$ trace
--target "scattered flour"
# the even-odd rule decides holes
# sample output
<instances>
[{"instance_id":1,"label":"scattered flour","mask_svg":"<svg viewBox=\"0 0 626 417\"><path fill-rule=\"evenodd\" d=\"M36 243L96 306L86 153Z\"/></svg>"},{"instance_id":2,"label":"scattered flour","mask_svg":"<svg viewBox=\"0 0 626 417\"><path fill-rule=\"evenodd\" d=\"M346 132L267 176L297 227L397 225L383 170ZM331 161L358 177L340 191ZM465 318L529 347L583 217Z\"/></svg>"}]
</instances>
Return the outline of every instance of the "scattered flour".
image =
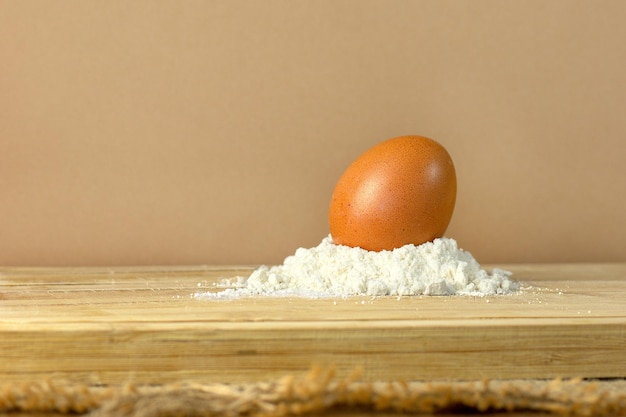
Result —
<instances>
[{"instance_id":1,"label":"scattered flour","mask_svg":"<svg viewBox=\"0 0 626 417\"><path fill-rule=\"evenodd\" d=\"M208 292L196 294L198 298L223 299L256 296L293 296L311 298L360 296L459 295L481 296L510 293L518 289L518 284L510 279L511 273L501 269L495 269L490 273L484 271L470 253L459 248L455 239L441 238L419 245L406 245L392 251L377 252L333 244L329 235L317 247L297 249L294 255L287 257L282 265L258 267L249 277L223 281L222 285L232 287L218 292Z\"/></svg>"}]
</instances>

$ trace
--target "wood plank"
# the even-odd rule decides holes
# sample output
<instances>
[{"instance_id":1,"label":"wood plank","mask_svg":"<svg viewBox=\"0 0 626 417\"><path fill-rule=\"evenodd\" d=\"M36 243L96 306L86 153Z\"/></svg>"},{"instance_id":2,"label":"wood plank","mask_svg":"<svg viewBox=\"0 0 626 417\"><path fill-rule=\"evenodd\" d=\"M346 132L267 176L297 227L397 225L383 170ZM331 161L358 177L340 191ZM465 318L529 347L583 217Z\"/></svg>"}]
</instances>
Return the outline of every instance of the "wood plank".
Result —
<instances>
[{"instance_id":1,"label":"wood plank","mask_svg":"<svg viewBox=\"0 0 626 417\"><path fill-rule=\"evenodd\" d=\"M183 378L225 382L249 381L304 371L312 365L335 366L341 376L360 366L365 379L430 379L601 377L626 377L626 264L498 265L514 272L514 277L524 283L524 290L512 295L484 297L359 297L328 299L310 299L261 297L227 300L203 300L193 296L198 292L217 291L216 284L223 278L248 275L252 267L226 266L123 268L0 268L0 379L12 381L35 379L53 375L78 381L162 383Z\"/></svg>"}]
</instances>

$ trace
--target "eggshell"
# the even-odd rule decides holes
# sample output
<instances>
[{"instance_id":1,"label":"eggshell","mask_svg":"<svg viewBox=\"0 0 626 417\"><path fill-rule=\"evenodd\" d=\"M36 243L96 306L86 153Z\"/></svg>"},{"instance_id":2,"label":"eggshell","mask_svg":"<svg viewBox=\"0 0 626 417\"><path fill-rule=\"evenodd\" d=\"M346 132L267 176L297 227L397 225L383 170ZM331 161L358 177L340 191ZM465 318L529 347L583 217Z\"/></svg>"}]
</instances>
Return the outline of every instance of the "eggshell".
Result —
<instances>
[{"instance_id":1,"label":"eggshell","mask_svg":"<svg viewBox=\"0 0 626 417\"><path fill-rule=\"evenodd\" d=\"M330 232L334 243L375 251L390 250L409 244L418 245L442 236L451 219L456 199L456 172L450 155L437 141L421 136L402 136L382 142L366 151L351 164L340 178L332 195L329 210L329 220Z\"/></svg>"}]
</instances>

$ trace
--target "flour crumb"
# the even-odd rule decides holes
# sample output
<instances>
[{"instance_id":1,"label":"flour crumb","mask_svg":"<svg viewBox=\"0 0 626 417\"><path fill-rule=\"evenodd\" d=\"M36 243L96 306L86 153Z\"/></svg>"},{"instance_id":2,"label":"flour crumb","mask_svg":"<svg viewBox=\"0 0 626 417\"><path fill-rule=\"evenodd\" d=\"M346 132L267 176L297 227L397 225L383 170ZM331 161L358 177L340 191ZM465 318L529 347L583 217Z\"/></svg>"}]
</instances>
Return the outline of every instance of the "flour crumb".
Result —
<instances>
[{"instance_id":1,"label":"flour crumb","mask_svg":"<svg viewBox=\"0 0 626 417\"><path fill-rule=\"evenodd\" d=\"M221 281L218 287L226 289L216 292L197 293L196 298L219 299L259 296L316 298L362 296L411 296L415 295L444 296L460 295L479 296L506 294L516 291L520 285L511 279L511 272L496 268L489 273L483 269L470 253L458 247L456 240L444 237L417 246L411 244L389 251L376 252L334 244L331 237L327 235L316 248L299 248L280 265L259 267L247 278L240 277Z\"/></svg>"}]
</instances>

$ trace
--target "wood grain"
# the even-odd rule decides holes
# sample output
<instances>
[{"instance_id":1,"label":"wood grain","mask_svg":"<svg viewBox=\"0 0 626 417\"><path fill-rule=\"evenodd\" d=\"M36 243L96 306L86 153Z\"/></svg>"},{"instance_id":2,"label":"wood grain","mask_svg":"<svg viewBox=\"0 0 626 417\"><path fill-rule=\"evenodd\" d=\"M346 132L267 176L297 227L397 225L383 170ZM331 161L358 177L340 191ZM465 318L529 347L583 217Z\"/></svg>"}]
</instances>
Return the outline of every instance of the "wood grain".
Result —
<instances>
[{"instance_id":1,"label":"wood grain","mask_svg":"<svg viewBox=\"0 0 626 417\"><path fill-rule=\"evenodd\" d=\"M19 381L55 376L74 380L104 383L136 382L159 383L181 379L227 382L253 381L307 370L311 365L334 366L341 377L361 367L364 379L441 379L599 377L626 377L626 264L497 265L514 272L514 277L523 283L524 290L512 295L485 297L360 297L329 299L310 299L261 297L224 300L202 300L194 296L197 292L218 291L217 282L226 277L246 276L253 268L237 266L114 268L0 268L0 380Z\"/></svg>"}]
</instances>

